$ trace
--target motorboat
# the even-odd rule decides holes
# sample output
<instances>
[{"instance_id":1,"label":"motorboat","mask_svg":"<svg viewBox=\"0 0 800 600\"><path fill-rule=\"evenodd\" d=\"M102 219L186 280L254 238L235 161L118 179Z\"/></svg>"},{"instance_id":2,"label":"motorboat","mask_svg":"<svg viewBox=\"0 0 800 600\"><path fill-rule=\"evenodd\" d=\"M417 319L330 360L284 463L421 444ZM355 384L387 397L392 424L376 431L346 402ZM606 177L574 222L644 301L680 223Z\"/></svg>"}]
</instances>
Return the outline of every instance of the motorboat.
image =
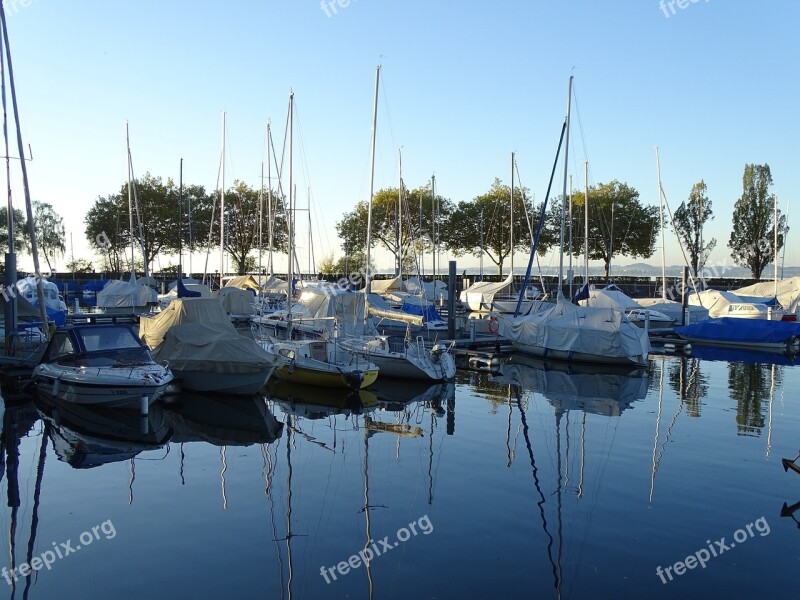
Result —
<instances>
[{"instance_id":1,"label":"motorboat","mask_svg":"<svg viewBox=\"0 0 800 600\"><path fill-rule=\"evenodd\" d=\"M146 399L147 406L160 397L174 378L171 371L165 366L156 363L147 348L137 335L132 326L125 324L83 324L61 327L56 330L45 351L40 364L33 369L32 381L41 394L65 401L86 404L113 406L138 405Z\"/></svg>"}]
</instances>

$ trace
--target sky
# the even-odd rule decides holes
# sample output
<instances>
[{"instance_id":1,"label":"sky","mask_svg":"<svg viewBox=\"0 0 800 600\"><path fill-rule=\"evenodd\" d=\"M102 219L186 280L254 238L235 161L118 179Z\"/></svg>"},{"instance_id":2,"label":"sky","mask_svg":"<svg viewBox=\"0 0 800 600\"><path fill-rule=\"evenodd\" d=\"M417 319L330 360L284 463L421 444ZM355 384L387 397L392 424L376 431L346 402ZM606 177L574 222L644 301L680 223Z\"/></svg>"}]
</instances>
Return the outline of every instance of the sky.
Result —
<instances>
[{"instance_id":1,"label":"sky","mask_svg":"<svg viewBox=\"0 0 800 600\"><path fill-rule=\"evenodd\" d=\"M71 254L98 262L85 239L84 215L98 197L116 193L127 179L125 126L128 122L134 171L178 180L180 158L184 160L184 182L216 189L220 162L222 111L226 111L226 186L239 179L258 189L265 152L265 126L270 121L277 148L282 145L290 90L295 94L294 176L300 208L310 204L315 256L343 255L333 224L369 195L370 149L376 65L381 65L374 189L398 185L397 150L402 149L404 182L411 188L426 185L435 173L438 193L457 203L487 192L495 178L510 182L510 153L515 151L521 180L539 203L544 197L565 111L569 76L574 76L570 165L577 186L583 186L583 162L589 160L591 185L616 179L636 188L644 204L658 204L655 147L660 148L662 184L673 211L687 197L694 183L705 180L715 216L703 235L718 239L708 264L731 263L728 243L734 202L741 195L744 164L769 164L782 211L790 204L786 265L800 264L800 243L793 243L800 211L794 192L800 188L800 171L796 164L798 70L800 5L794 0L668 0L460 1L301 0L161 1L113 2L94 0L4 0L24 142L33 149L28 168L32 199L50 203L65 220L68 260ZM666 236L666 264L683 263L674 235ZM16 162L12 179L15 207L25 208ZM307 226L298 226L300 263L306 265ZM386 252L377 254L377 267L392 265ZM459 257L459 268L477 265L477 258ZM558 264L553 252L541 263ZM640 261L621 257L618 264ZM517 254L517 266L528 258Z\"/></svg>"}]
</instances>

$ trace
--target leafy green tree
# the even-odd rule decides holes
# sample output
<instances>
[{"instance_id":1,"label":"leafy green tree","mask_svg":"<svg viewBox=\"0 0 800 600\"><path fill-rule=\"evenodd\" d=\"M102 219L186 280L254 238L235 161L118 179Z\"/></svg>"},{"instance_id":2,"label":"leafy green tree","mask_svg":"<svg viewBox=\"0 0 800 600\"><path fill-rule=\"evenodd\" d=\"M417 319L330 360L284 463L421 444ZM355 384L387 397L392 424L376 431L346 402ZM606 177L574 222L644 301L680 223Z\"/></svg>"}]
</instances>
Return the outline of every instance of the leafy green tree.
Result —
<instances>
[{"instance_id":1,"label":"leafy green tree","mask_svg":"<svg viewBox=\"0 0 800 600\"><path fill-rule=\"evenodd\" d=\"M25 215L22 210L14 208L13 212L14 216L14 242L16 252L21 253L27 252L29 248L29 238ZM2 259L9 248L8 221L8 211L5 206L0 209L0 254Z\"/></svg>"},{"instance_id":2,"label":"leafy green tree","mask_svg":"<svg viewBox=\"0 0 800 600\"><path fill-rule=\"evenodd\" d=\"M83 258L79 258L67 262L65 271L78 274L94 273L94 268L93 264L89 261Z\"/></svg>"},{"instance_id":3,"label":"leafy green tree","mask_svg":"<svg viewBox=\"0 0 800 600\"><path fill-rule=\"evenodd\" d=\"M37 201L33 201L35 228L36 237L39 248L45 257L50 272L53 273L53 266L49 259L53 258L54 262L57 256L62 256L66 250L65 235L65 230L62 217L58 215L50 204Z\"/></svg>"},{"instance_id":4,"label":"leafy green tree","mask_svg":"<svg viewBox=\"0 0 800 600\"><path fill-rule=\"evenodd\" d=\"M372 245L379 245L389 251L395 258L395 265L398 260L397 239L401 241L399 255L405 268L411 260L415 262L417 250L415 242L424 236L431 240L435 231L437 238L443 241L453 207L452 201L436 194L435 217L433 195L429 186L410 190L403 188L403 204L399 208L399 188L380 189L375 195L372 206ZM343 241L342 247L346 255L354 255L359 252L365 252L368 215L368 202L361 201L336 224L337 233Z\"/></svg>"},{"instance_id":5,"label":"leafy green tree","mask_svg":"<svg viewBox=\"0 0 800 600\"><path fill-rule=\"evenodd\" d=\"M484 254L498 267L498 271L501 275L504 262L511 253L511 193L510 186L504 185L496 178L487 192L469 201L462 201L451 216L443 236L447 249L457 256L467 254L478 257ZM525 190L515 188L514 201L514 251L529 251L532 245L531 230L535 231L541 209L534 214L532 205L525 195ZM538 252L544 255L555 241L551 227L543 228L543 234L539 241Z\"/></svg>"},{"instance_id":6,"label":"leafy green tree","mask_svg":"<svg viewBox=\"0 0 800 600\"><path fill-rule=\"evenodd\" d=\"M603 260L605 272L604 276L608 278L611 259L615 256L624 256L648 258L654 253L659 229L659 209L654 206L645 206L641 204L638 191L624 183L614 180L607 184L602 183L589 188L589 260ZM584 213L586 201L584 192L573 193L573 254L577 256L584 253L584 244L580 242L584 237ZM560 222L561 203L555 202L553 208L553 223Z\"/></svg>"},{"instance_id":7,"label":"leafy green tree","mask_svg":"<svg viewBox=\"0 0 800 600\"><path fill-rule=\"evenodd\" d=\"M763 270L783 245L788 228L785 216L778 211L778 242L776 250L774 240L774 230L775 196L769 193L769 189L773 182L770 169L768 164L760 165L748 164L744 167L742 196L735 202L733 214L733 227L728 245L732 252L732 258L736 264L750 268L752 277L759 280Z\"/></svg>"},{"instance_id":8,"label":"leafy green tree","mask_svg":"<svg viewBox=\"0 0 800 600\"><path fill-rule=\"evenodd\" d=\"M674 213L672 225L673 229L678 235L689 253L692 271L697 277L699 266L704 263L716 245L716 239L712 238L705 243L702 239L702 233L703 225L709 220L713 219L713 214L711 202L707 196L707 187L703 180L693 185L688 201L682 203Z\"/></svg>"}]
</instances>

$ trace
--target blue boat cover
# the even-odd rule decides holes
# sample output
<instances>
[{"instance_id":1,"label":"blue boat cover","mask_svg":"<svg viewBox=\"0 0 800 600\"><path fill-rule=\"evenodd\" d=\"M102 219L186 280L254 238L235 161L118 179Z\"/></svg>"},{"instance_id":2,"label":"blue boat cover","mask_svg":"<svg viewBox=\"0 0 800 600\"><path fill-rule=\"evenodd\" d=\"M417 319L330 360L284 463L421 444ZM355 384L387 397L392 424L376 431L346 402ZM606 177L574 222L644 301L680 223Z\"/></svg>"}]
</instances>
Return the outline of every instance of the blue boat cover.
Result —
<instances>
[{"instance_id":1,"label":"blue boat cover","mask_svg":"<svg viewBox=\"0 0 800 600\"><path fill-rule=\"evenodd\" d=\"M793 336L800 336L800 322L779 321L762 319L750 319L730 317L723 317L710 319L686 326L676 327L674 331L681 338L706 342L734 343L742 345L750 345L777 344L788 343Z\"/></svg>"},{"instance_id":2,"label":"blue boat cover","mask_svg":"<svg viewBox=\"0 0 800 600\"><path fill-rule=\"evenodd\" d=\"M423 317L423 322L440 321L443 319L439 314L434 305L430 304L425 306L405 301L404 301L401 307L402 311L408 314L415 315Z\"/></svg>"},{"instance_id":3,"label":"blue boat cover","mask_svg":"<svg viewBox=\"0 0 800 600\"><path fill-rule=\"evenodd\" d=\"M777 351L757 350L745 348L719 347L699 345L692 346L691 355L702 360L714 361L735 362L750 364L763 364L792 365L796 364L798 357L793 354L789 354L783 351Z\"/></svg>"}]
</instances>

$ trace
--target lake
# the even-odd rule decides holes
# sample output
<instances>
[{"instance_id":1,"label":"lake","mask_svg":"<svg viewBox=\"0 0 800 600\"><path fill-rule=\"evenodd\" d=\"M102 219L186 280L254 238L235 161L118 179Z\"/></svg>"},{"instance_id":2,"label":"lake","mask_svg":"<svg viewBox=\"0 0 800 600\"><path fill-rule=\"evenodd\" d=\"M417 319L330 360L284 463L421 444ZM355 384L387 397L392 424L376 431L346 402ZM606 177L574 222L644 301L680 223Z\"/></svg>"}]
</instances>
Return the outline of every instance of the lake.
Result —
<instances>
[{"instance_id":1,"label":"lake","mask_svg":"<svg viewBox=\"0 0 800 600\"><path fill-rule=\"evenodd\" d=\"M153 405L144 421L137 413L8 400L3 420L1 582L8 598L397 598L793 598L800 557L800 473L783 470L781 458L794 458L800 448L799 372L787 357L703 351L700 358L652 356L645 371L598 371L521 359L505 366L501 375L460 372L455 383L429 387L388 380L356 395L321 389L272 386L267 397L237 399L182 395Z\"/></svg>"}]
</instances>

